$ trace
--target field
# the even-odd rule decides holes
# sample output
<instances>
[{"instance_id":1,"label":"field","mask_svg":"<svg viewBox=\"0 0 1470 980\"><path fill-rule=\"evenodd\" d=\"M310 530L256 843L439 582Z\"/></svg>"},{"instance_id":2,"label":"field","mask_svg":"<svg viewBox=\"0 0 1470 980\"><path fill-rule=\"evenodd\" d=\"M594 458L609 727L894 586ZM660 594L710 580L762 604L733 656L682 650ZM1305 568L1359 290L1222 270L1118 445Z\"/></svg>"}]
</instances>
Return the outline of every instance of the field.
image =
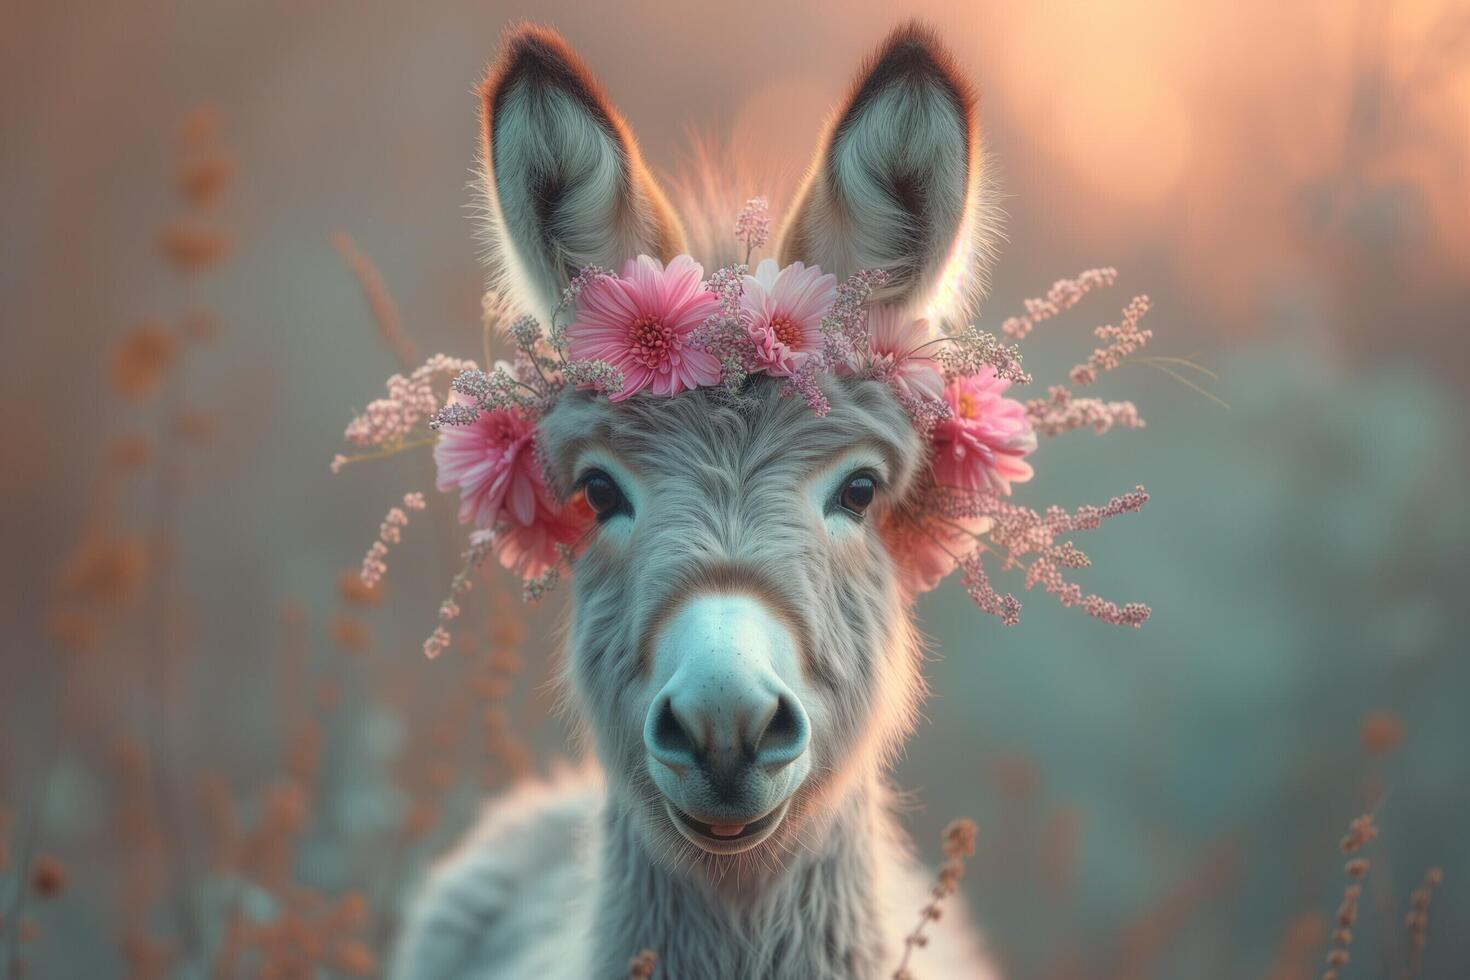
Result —
<instances>
[{"instance_id":1,"label":"field","mask_svg":"<svg viewBox=\"0 0 1470 980\"><path fill-rule=\"evenodd\" d=\"M0 38L0 411L0 968L13 977L380 976L413 886L494 792L582 758L552 691L565 590L528 605L515 578L487 567L443 657L420 652L457 565L462 534L426 451L331 467L347 424L389 376L436 353L480 359L482 274L472 201L479 110L471 93L505 24L527 17L553 24L575 43L639 133L646 159L673 184L693 171L689 130L779 216L853 65L897 15L864 0L834 12L763 2L715 10L650 1L584 10L580 4L151 3L29 7ZM918 849L937 866L948 822L972 817L981 829L962 883L972 915L1010 976L1053 978L1318 978L1333 948L1351 950L1341 978L1470 975L1470 642L1467 481L1470 476L1470 15L1454 4L1223 3L1039 7L916 0L902 12L932 20L977 84L1006 227L982 323L994 331L1057 280L1102 265L1119 269L1117 285L1036 329L1024 352L1037 378L1062 377L1136 293L1151 297L1152 356L1109 372L1095 393L1135 401L1148 426L1045 441L1019 502L1079 506L1147 485L1149 506L1091 534L1082 583L1152 607L1142 629L1118 629L1011 585L1027 609L1018 627L979 613L953 581L920 600L932 698L895 776ZM357 573L383 516L408 491L425 492L373 589ZM1350 942L1334 934L1347 887L1361 886Z\"/></svg>"}]
</instances>

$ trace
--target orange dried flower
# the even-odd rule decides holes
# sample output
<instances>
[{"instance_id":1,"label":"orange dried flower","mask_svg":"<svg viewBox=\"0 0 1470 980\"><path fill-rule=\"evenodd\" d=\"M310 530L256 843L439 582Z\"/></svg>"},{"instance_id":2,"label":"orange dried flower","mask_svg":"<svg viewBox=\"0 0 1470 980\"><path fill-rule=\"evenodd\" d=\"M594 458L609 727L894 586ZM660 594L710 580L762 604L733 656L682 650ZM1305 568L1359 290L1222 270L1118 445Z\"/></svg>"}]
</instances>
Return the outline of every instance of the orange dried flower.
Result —
<instances>
[{"instance_id":1,"label":"orange dried flower","mask_svg":"<svg viewBox=\"0 0 1470 980\"><path fill-rule=\"evenodd\" d=\"M213 228L185 220L179 220L168 225L162 234L161 247L165 257L182 273L193 274L205 271L219 263L228 256L232 248L232 240L228 234Z\"/></svg>"},{"instance_id":2,"label":"orange dried flower","mask_svg":"<svg viewBox=\"0 0 1470 980\"><path fill-rule=\"evenodd\" d=\"M375 585L369 585L363 581L359 569L355 567L344 569L338 580L338 592L341 599L349 605L363 607L372 607L380 605L386 597L386 586L380 581Z\"/></svg>"},{"instance_id":3,"label":"orange dried flower","mask_svg":"<svg viewBox=\"0 0 1470 980\"><path fill-rule=\"evenodd\" d=\"M458 773L455 766L451 763L443 760L437 760L430 763L426 776L427 785L432 789L442 792L446 791L454 786L458 779Z\"/></svg>"},{"instance_id":4,"label":"orange dried flower","mask_svg":"<svg viewBox=\"0 0 1470 980\"><path fill-rule=\"evenodd\" d=\"M509 647L498 647L490 654L490 664L496 670L508 675L518 674L524 669L525 661L521 653L516 649Z\"/></svg>"},{"instance_id":5,"label":"orange dried flower","mask_svg":"<svg viewBox=\"0 0 1470 980\"><path fill-rule=\"evenodd\" d=\"M175 433L184 441L199 445L211 443L215 436L216 428L213 416L201 409L185 409L179 413L174 424Z\"/></svg>"},{"instance_id":6,"label":"orange dried flower","mask_svg":"<svg viewBox=\"0 0 1470 980\"><path fill-rule=\"evenodd\" d=\"M65 891L67 880L65 869L61 862L53 856L43 855L36 859L32 868L31 879L32 890L40 897L47 899L57 897Z\"/></svg>"},{"instance_id":7,"label":"orange dried flower","mask_svg":"<svg viewBox=\"0 0 1470 980\"><path fill-rule=\"evenodd\" d=\"M149 561L149 548L140 536L98 532L84 539L65 563L60 576L60 587L65 593L96 602L120 605L132 602L141 595L147 576Z\"/></svg>"},{"instance_id":8,"label":"orange dried flower","mask_svg":"<svg viewBox=\"0 0 1470 980\"><path fill-rule=\"evenodd\" d=\"M503 734L509 731L511 727L511 718L508 710L504 705L496 704L486 708L483 716L486 727L494 734Z\"/></svg>"},{"instance_id":9,"label":"orange dried flower","mask_svg":"<svg viewBox=\"0 0 1470 980\"><path fill-rule=\"evenodd\" d=\"M905 939L905 947L900 961L893 975L894 980L911 980L912 974L908 968L908 963L914 949L926 946L928 941L923 932L927 924L942 917L941 901L958 890L959 882L963 876L965 859L973 855L979 828L972 819L962 818L950 822L943 831L942 841L947 860L940 868L935 886L931 890L931 899L920 911L920 921Z\"/></svg>"},{"instance_id":10,"label":"orange dried flower","mask_svg":"<svg viewBox=\"0 0 1470 980\"><path fill-rule=\"evenodd\" d=\"M329 712L336 707L340 698L340 691L336 685L328 681L323 681L317 689L315 700L318 710L322 712Z\"/></svg>"},{"instance_id":11,"label":"orange dried flower","mask_svg":"<svg viewBox=\"0 0 1470 980\"><path fill-rule=\"evenodd\" d=\"M107 453L109 464L115 469L122 471L130 471L140 469L148 463L152 454L152 441L146 436L139 433L117 437L111 441Z\"/></svg>"},{"instance_id":12,"label":"orange dried flower","mask_svg":"<svg viewBox=\"0 0 1470 980\"><path fill-rule=\"evenodd\" d=\"M519 780L530 776L535 771L535 760L533 751L519 735L490 739L491 751L499 761L504 770L511 776L512 780Z\"/></svg>"},{"instance_id":13,"label":"orange dried flower","mask_svg":"<svg viewBox=\"0 0 1470 980\"><path fill-rule=\"evenodd\" d=\"M943 837L945 854L952 860L958 860L975 854L975 845L978 833L978 827L974 820L962 818L952 821L945 829Z\"/></svg>"},{"instance_id":14,"label":"orange dried flower","mask_svg":"<svg viewBox=\"0 0 1470 980\"><path fill-rule=\"evenodd\" d=\"M371 949L364 943L358 940L349 940L342 943L337 947L334 958L337 969L348 976L365 977L375 974L377 970L377 959Z\"/></svg>"},{"instance_id":15,"label":"orange dried flower","mask_svg":"<svg viewBox=\"0 0 1470 980\"><path fill-rule=\"evenodd\" d=\"M1360 857L1348 861L1343 870L1351 882L1344 888L1343 897L1336 914L1336 927L1332 933L1331 944L1325 958L1326 969L1322 975L1323 980L1336 980L1339 970L1348 964L1350 957L1348 950L1352 939L1352 927L1357 919L1362 887L1359 883L1369 870L1369 861ZM1348 833L1340 842L1341 852L1351 854L1360 850L1379 835L1370 812L1351 821Z\"/></svg>"},{"instance_id":16,"label":"orange dried flower","mask_svg":"<svg viewBox=\"0 0 1470 980\"><path fill-rule=\"evenodd\" d=\"M527 627L523 617L515 614L515 610L508 605L496 602L496 614L492 621L490 632L493 643L498 647L519 647L526 638Z\"/></svg>"},{"instance_id":17,"label":"orange dried flower","mask_svg":"<svg viewBox=\"0 0 1470 980\"><path fill-rule=\"evenodd\" d=\"M155 321L145 321L133 327L123 339L114 347L111 362L111 374L114 387L122 396L137 401L145 400L155 393L163 377L173 364L177 353L175 338L165 326Z\"/></svg>"},{"instance_id":18,"label":"orange dried flower","mask_svg":"<svg viewBox=\"0 0 1470 980\"><path fill-rule=\"evenodd\" d=\"M1384 756L1394 751L1401 742L1403 735L1402 722L1396 714L1385 710L1372 711L1364 717L1360 727L1360 740L1365 753L1371 756Z\"/></svg>"},{"instance_id":19,"label":"orange dried flower","mask_svg":"<svg viewBox=\"0 0 1470 980\"><path fill-rule=\"evenodd\" d=\"M294 782L283 782L271 787L265 798L266 822L283 833L293 835L303 829L309 815L307 798L304 790Z\"/></svg>"},{"instance_id":20,"label":"orange dried flower","mask_svg":"<svg viewBox=\"0 0 1470 980\"><path fill-rule=\"evenodd\" d=\"M185 200L195 207L207 207L217 202L232 182L236 171L235 161L224 153L217 151L186 159L178 166L175 175L175 185Z\"/></svg>"},{"instance_id":21,"label":"orange dried flower","mask_svg":"<svg viewBox=\"0 0 1470 980\"><path fill-rule=\"evenodd\" d=\"M101 632L95 617L85 609L58 607L51 610L48 616L48 632L52 640L60 647L75 652L86 652L96 649L100 642Z\"/></svg>"},{"instance_id":22,"label":"orange dried flower","mask_svg":"<svg viewBox=\"0 0 1470 980\"><path fill-rule=\"evenodd\" d=\"M178 335L184 340L191 343L203 343L211 341L215 338L217 331L216 323L214 315L205 310L196 310L183 315L177 325Z\"/></svg>"},{"instance_id":23,"label":"orange dried flower","mask_svg":"<svg viewBox=\"0 0 1470 980\"><path fill-rule=\"evenodd\" d=\"M202 104L191 111L184 119L179 130L179 142L184 151L196 151L213 145L217 140L220 127L220 114L218 108L209 104Z\"/></svg>"},{"instance_id":24,"label":"orange dried flower","mask_svg":"<svg viewBox=\"0 0 1470 980\"><path fill-rule=\"evenodd\" d=\"M356 931L368 925L370 906L365 896L359 891L350 891L343 894L338 900L334 913L334 919L341 928L350 931Z\"/></svg>"},{"instance_id":25,"label":"orange dried flower","mask_svg":"<svg viewBox=\"0 0 1470 980\"><path fill-rule=\"evenodd\" d=\"M511 678L498 674L486 676L480 676L473 679L472 688L476 694L485 699L493 701L497 701L507 696L512 689L513 685Z\"/></svg>"},{"instance_id":26,"label":"orange dried flower","mask_svg":"<svg viewBox=\"0 0 1470 980\"><path fill-rule=\"evenodd\" d=\"M407 370L419 361L415 347L403 329L401 316L391 294L371 260L359 250L351 237L343 231L332 235L332 243L357 279L361 291L379 328L380 336L402 366Z\"/></svg>"},{"instance_id":27,"label":"orange dried flower","mask_svg":"<svg viewBox=\"0 0 1470 980\"><path fill-rule=\"evenodd\" d=\"M1428 912L1432 897L1433 889L1442 884L1443 874L1439 868L1431 868L1426 873L1419 887L1411 894L1409 911L1405 919L1412 958L1410 976L1418 972L1424 950L1427 944Z\"/></svg>"},{"instance_id":28,"label":"orange dried flower","mask_svg":"<svg viewBox=\"0 0 1470 980\"><path fill-rule=\"evenodd\" d=\"M403 833L411 839L419 839L428 835L437 824L439 815L437 806L433 801L425 800L415 800L410 805L402 825Z\"/></svg>"},{"instance_id":29,"label":"orange dried flower","mask_svg":"<svg viewBox=\"0 0 1470 980\"><path fill-rule=\"evenodd\" d=\"M362 653L372 646L372 633L366 625L354 617L343 614L335 617L331 623L330 630L335 643L343 650L350 653Z\"/></svg>"},{"instance_id":30,"label":"orange dried flower","mask_svg":"<svg viewBox=\"0 0 1470 980\"><path fill-rule=\"evenodd\" d=\"M1353 853L1360 849L1378 836L1378 831L1373 822L1372 814L1364 814L1351 822L1348 834L1341 840L1340 847L1343 853Z\"/></svg>"}]
</instances>

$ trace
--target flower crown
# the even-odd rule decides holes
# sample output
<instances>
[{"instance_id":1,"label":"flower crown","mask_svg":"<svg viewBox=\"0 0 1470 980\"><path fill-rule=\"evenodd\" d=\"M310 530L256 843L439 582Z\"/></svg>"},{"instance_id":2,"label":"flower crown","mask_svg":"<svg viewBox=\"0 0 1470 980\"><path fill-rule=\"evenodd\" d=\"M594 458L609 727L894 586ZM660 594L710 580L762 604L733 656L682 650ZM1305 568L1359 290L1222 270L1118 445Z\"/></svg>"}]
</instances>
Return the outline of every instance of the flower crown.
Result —
<instances>
[{"instance_id":1,"label":"flower crown","mask_svg":"<svg viewBox=\"0 0 1470 980\"><path fill-rule=\"evenodd\" d=\"M410 374L388 379L388 397L372 402L346 429L347 440L369 451L333 459L334 473L348 463L432 443L439 490L460 492L459 520L475 528L425 651L432 658L447 647L460 596L471 588L473 572L491 556L523 578L527 598L539 598L569 571L594 519L581 494L563 501L548 488L537 444L537 423L568 385L597 392L615 402L637 395L667 397L709 386L737 392L756 374L780 379L783 395L800 396L819 417L829 410L820 382L827 376L869 378L887 384L928 446L928 462L914 491L884 515L881 531L910 593L926 592L958 567L966 591L980 608L1012 626L1019 621L1020 601L992 586L984 555L1002 570L1022 569L1025 583L1108 623L1138 627L1150 616L1147 605L1117 605L1065 579L1065 571L1091 564L1069 537L1119 514L1135 511L1149 498L1141 486L1098 507L1029 509L1009 500L1013 484L1030 481L1037 439L1091 426L1097 432L1144 425L1133 403L1075 396L1071 387L1054 384L1045 397L1021 402L1005 396L1012 384L1028 384L1018 347L972 325L944 336L926 319L909 319L893 308L868 304L885 273L864 270L841 282L817 267L763 260L751 271L750 254L765 244L770 230L767 203L759 198L747 202L734 227L746 259L709 274L687 254L664 264L644 254L627 262L620 274L589 265L570 280L545 327L532 315L515 316L500 293L486 294L483 319L487 337L508 322L515 358L482 371L474 362L437 355ZM1072 387L1085 387L1150 341L1153 331L1139 327L1149 299L1138 295L1127 305L1118 324L1095 328L1101 344L1069 373ZM1057 283L1000 327L1007 340L1020 341L1039 323L1075 306L1090 290L1115 283L1115 269L1096 269ZM388 548L399 540L409 511L426 507L422 494L411 493L389 512L364 560L361 578L371 586L385 573ZM442 397L434 389L446 377L453 379Z\"/></svg>"}]
</instances>

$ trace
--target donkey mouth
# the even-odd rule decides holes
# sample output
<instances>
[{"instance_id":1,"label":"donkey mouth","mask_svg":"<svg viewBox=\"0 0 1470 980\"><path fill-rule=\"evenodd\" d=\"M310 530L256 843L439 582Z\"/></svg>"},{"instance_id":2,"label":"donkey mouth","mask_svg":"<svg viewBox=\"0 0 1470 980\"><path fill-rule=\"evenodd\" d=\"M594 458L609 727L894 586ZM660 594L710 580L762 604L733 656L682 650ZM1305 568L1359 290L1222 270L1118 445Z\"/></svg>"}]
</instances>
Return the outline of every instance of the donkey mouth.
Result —
<instances>
[{"instance_id":1,"label":"donkey mouth","mask_svg":"<svg viewBox=\"0 0 1470 980\"><path fill-rule=\"evenodd\" d=\"M674 824L686 838L706 851L725 854L739 853L754 847L769 837L785 816L789 803L788 799L758 819L742 824L712 824L698 820L666 801L666 806Z\"/></svg>"}]
</instances>

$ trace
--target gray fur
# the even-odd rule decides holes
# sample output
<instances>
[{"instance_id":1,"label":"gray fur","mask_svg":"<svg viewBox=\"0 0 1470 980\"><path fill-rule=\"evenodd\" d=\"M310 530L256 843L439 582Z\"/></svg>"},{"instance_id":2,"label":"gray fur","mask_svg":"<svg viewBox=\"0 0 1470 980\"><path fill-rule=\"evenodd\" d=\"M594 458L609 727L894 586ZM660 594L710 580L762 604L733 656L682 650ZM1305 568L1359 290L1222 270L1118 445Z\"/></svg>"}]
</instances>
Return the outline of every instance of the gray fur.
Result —
<instances>
[{"instance_id":1,"label":"gray fur","mask_svg":"<svg viewBox=\"0 0 1470 980\"><path fill-rule=\"evenodd\" d=\"M829 379L830 413L820 418L773 379L759 377L737 394L707 388L664 399L640 395L619 403L570 389L540 423L539 436L550 484L569 495L588 466L604 469L622 486L633 513L614 515L592 531L576 564L563 681L567 707L589 748L589 772L545 785L523 785L495 803L461 847L435 870L409 910L392 975L405 979L626 977L629 958L645 947L658 953L660 978L878 978L893 971L925 899L930 875L915 862L892 816L886 774L911 729L922 694L920 642L880 532L881 512L908 492L924 456L917 434L887 387L875 381ZM651 775L643 725L658 690L650 677L651 654L668 619L694 596L730 593L751 596L780 620L799 646L799 687L810 724L810 766L771 836L740 854L713 854L680 834ZM992 978L958 900L915 960L926 976ZM861 466L880 474L879 497L863 519L831 505L844 477ZM548 254L535 229L513 221L492 229L515 254ZM969 209L964 172L940 167L932 179L961 182L932 196L950 211ZM943 259L931 248L915 261L919 281L938 282ZM895 113L927 112L922 97L882 103ZM954 135L954 129L920 122L904 131ZM526 114L514 139L553 117Z\"/></svg>"}]
</instances>

